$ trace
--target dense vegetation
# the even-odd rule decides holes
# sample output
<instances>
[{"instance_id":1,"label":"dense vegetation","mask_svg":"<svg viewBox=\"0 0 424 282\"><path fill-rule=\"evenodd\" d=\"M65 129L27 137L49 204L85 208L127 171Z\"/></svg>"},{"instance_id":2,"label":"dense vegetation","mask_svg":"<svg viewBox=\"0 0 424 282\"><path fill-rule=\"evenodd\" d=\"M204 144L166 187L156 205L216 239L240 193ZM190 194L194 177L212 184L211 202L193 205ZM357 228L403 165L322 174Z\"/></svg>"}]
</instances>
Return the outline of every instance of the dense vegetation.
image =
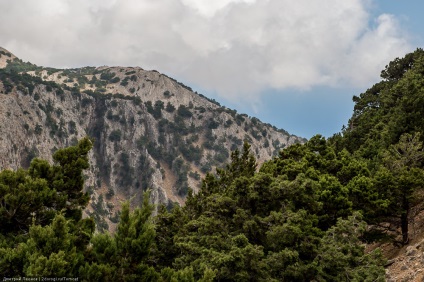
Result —
<instances>
[{"instance_id":1,"label":"dense vegetation","mask_svg":"<svg viewBox=\"0 0 424 282\"><path fill-rule=\"evenodd\" d=\"M359 280L383 277L382 258L378 252L365 254L359 240L366 228L360 213L352 212L347 193L335 178L327 174L328 168L324 165L321 170L311 168L307 175L294 166L301 151L324 164L327 158L315 153L318 148L314 142L326 142L317 137L306 146L297 145L289 148L292 157L286 159L294 165L278 163L277 159L265 165L256 173L256 162L246 142L241 153L237 150L232 153L232 161L225 169L219 170L216 176L209 174L203 182L202 190L196 195L190 195L185 206L181 208L177 206L170 212L163 206L156 217L152 217L153 208L145 195L142 207L130 212L128 204L124 205L118 226L115 234L103 233L94 234L94 220L81 218L81 210L87 203L87 194L82 193L83 181L82 170L88 167L87 154L92 142L85 137L77 146L57 151L54 155L55 165L34 158L28 170L11 171L7 170L0 173L1 201L1 215L0 272L5 276L71 276L90 281L213 281L279 281L283 280L302 281L314 278L322 280L336 280L346 277ZM283 171L285 167L291 167L290 174ZM340 257L336 262L332 258L336 255Z\"/></svg>"},{"instance_id":2,"label":"dense vegetation","mask_svg":"<svg viewBox=\"0 0 424 282\"><path fill-rule=\"evenodd\" d=\"M92 219L82 219L81 212L89 200L83 192L83 169L88 167L87 155L92 143L87 137L73 147L57 151L54 155L54 166L37 159L33 160L28 170L6 171L0 172L0 273L7 277L16 276L71 276L91 281L385 281L384 260L379 249L366 253L364 243L376 240L389 239L400 244L408 244L408 225L412 209L420 199L424 183L422 135L424 123L424 51L418 50L390 63L381 74L383 80L358 97L354 97L355 107L347 128L327 140L318 134L304 144L296 144L282 150L277 157L258 167L249 145L245 142L242 151L236 150L231 153L231 161L226 167L206 176L198 193L194 196L190 191L184 207L175 206L171 211L162 206L157 215L152 217L153 208L148 202L148 194L144 195L143 206L132 211L125 204L115 233L95 233ZM388 232L386 222L400 228L399 237ZM179 109L183 117L184 109Z\"/></svg>"}]
</instances>

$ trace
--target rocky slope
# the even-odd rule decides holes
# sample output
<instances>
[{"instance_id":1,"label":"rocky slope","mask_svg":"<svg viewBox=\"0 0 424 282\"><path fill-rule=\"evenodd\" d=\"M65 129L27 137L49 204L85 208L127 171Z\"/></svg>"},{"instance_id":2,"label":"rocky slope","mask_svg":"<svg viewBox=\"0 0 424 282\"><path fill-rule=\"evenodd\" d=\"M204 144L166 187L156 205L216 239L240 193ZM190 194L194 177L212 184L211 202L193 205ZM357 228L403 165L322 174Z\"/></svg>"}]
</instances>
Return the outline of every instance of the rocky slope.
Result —
<instances>
[{"instance_id":1,"label":"rocky slope","mask_svg":"<svg viewBox=\"0 0 424 282\"><path fill-rule=\"evenodd\" d=\"M86 188L92 200L86 212L93 215L101 228L113 228L122 201L132 198L132 204L138 204L144 190L151 188L151 201L156 204L163 203L170 206L176 203L183 204L189 187L197 191L202 176L227 162L232 151L242 146L243 141L248 141L259 162L269 159L285 146L305 140L256 119L221 106L216 102L192 91L189 87L156 71L147 71L137 67L88 67L76 69L61 69L45 68L23 62L8 51L0 47L0 169L27 167L34 156L51 160L51 155L56 149L74 144L82 137L88 135L95 139L95 146L90 156L91 168L87 171Z\"/></svg>"},{"instance_id":2,"label":"rocky slope","mask_svg":"<svg viewBox=\"0 0 424 282\"><path fill-rule=\"evenodd\" d=\"M383 254L387 259L386 268L386 281L391 282L401 282L424 281L424 216L423 203L420 203L412 209L411 219L409 223L410 228L409 241L407 245L395 244L392 241L380 243L376 243L368 246L369 250L378 247L382 250ZM401 242L401 230L391 230L390 235L394 236L397 242Z\"/></svg>"}]
</instances>

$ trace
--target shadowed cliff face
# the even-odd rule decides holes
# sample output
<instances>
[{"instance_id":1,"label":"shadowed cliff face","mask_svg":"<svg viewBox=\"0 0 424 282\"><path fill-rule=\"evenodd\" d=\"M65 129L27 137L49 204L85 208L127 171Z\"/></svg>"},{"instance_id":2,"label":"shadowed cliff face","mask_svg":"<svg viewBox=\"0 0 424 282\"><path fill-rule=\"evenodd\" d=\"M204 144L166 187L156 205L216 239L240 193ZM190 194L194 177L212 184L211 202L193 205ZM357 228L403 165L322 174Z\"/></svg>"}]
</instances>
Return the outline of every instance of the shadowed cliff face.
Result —
<instances>
[{"instance_id":1,"label":"shadowed cliff face","mask_svg":"<svg viewBox=\"0 0 424 282\"><path fill-rule=\"evenodd\" d=\"M304 140L255 119L221 106L216 102L194 92L188 87L156 71L146 71L140 68L118 67L90 67L64 70L40 67L23 62L4 49L0 49L0 132L0 169L27 167L34 156L50 160L51 153L60 148L75 144L81 138L88 135L95 140L94 148L90 154L90 169L86 171L86 188L92 199L86 213L95 217L99 227L113 229L122 201L132 199L132 204L137 205L144 190L151 189L151 199L153 203L171 206L175 203L182 204L190 186L196 193L202 177L228 161L231 151L241 147L244 141L249 141L259 163L269 159L285 146Z\"/></svg>"}]
</instances>

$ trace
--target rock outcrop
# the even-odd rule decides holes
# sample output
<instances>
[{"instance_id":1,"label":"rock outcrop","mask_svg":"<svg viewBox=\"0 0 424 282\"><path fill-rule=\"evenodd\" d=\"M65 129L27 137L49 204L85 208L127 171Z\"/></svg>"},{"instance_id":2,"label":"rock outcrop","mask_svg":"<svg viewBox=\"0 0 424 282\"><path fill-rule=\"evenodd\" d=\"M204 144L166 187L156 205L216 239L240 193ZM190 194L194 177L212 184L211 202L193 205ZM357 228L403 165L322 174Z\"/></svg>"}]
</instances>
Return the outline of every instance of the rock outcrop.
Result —
<instances>
[{"instance_id":1,"label":"rock outcrop","mask_svg":"<svg viewBox=\"0 0 424 282\"><path fill-rule=\"evenodd\" d=\"M28 167L32 158L38 157L50 160L52 153L59 148L75 144L80 138L87 135L95 139L95 145L90 156L91 167L86 173L86 189L91 195L92 200L86 212L93 215L101 228L112 228L117 219L121 203L131 198L134 205L139 204L143 190L151 189L150 197L153 203L171 206L176 203L183 204L189 186L196 192L199 186L201 177L226 163L229 159L231 151L241 147L244 141L249 141L259 163L269 159L284 147L305 140L256 119L221 106L216 102L192 91L189 87L156 71L147 71L137 67L88 67L76 69L61 69L45 68L23 62L5 49L0 49L0 126L0 169Z\"/></svg>"}]
</instances>

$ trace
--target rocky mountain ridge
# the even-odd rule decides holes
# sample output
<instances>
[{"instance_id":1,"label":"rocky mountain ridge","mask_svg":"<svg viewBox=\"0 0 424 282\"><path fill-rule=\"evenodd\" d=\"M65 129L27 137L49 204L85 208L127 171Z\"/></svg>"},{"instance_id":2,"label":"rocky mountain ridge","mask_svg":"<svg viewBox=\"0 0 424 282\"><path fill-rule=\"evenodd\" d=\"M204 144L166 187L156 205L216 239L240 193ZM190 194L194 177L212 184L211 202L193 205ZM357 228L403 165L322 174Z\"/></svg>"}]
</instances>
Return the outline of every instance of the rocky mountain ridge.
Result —
<instances>
[{"instance_id":1,"label":"rocky mountain ridge","mask_svg":"<svg viewBox=\"0 0 424 282\"><path fill-rule=\"evenodd\" d=\"M60 148L74 144L86 134L95 139L95 146L90 156L91 167L86 176L86 188L92 199L86 213L95 217L97 224L103 229L112 229L117 220L122 201L132 198L135 206L141 201L142 190L151 189L151 201L156 204L162 203L171 206L176 203L183 204L189 187L196 192L202 176L227 162L231 151L241 147L244 141L248 141L259 163L269 159L284 147L305 140L258 120L222 106L218 103L195 92L189 87L156 71L147 71L137 67L89 67L74 69L62 69L46 68L23 62L7 50L0 47L0 169L27 167L34 156L50 160L51 153Z\"/></svg>"}]
</instances>

